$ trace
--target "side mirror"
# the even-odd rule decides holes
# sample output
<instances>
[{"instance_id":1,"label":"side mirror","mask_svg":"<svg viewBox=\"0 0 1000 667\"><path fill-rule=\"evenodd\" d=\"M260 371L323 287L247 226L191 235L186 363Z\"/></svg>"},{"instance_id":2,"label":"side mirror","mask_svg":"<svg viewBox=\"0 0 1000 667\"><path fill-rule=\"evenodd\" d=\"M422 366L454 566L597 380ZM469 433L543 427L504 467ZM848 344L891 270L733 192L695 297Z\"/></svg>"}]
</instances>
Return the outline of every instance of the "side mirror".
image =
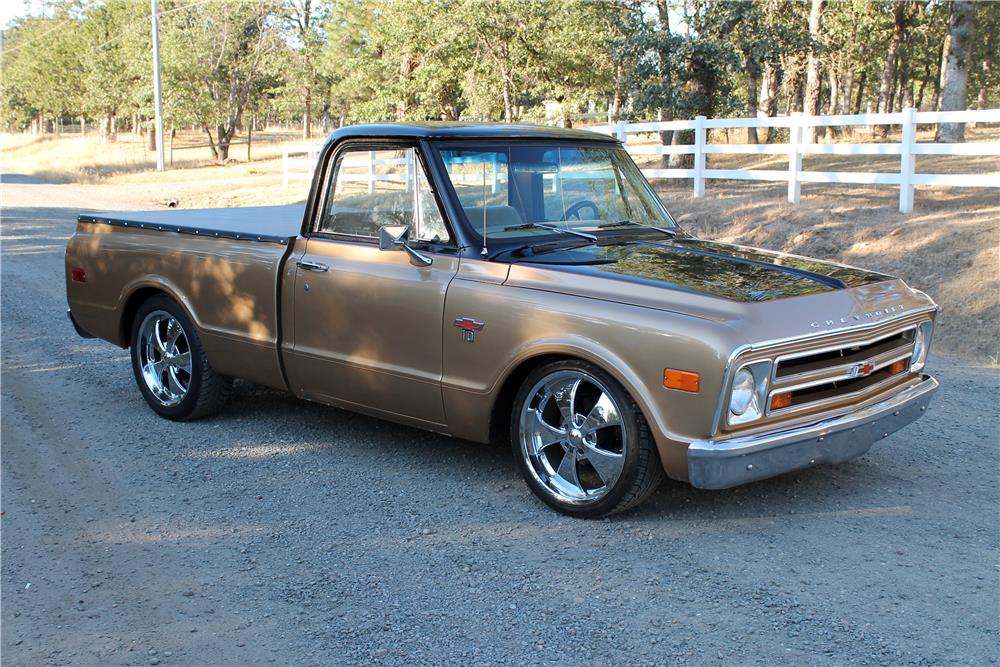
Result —
<instances>
[{"instance_id":1,"label":"side mirror","mask_svg":"<svg viewBox=\"0 0 1000 667\"><path fill-rule=\"evenodd\" d=\"M391 250L403 250L409 255L410 263L419 267L425 267L431 265L433 260L410 247L408 241L409 231L409 227L404 225L395 225L393 226L384 226L380 227L379 243L379 248L384 251Z\"/></svg>"}]
</instances>

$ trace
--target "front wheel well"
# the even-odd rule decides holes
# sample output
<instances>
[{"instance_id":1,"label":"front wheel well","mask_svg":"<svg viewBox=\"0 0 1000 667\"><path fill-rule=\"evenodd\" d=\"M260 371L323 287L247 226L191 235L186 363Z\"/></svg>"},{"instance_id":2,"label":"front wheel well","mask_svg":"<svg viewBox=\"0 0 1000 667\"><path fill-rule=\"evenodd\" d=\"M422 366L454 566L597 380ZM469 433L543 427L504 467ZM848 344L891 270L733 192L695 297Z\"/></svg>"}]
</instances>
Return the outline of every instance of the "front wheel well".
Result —
<instances>
[{"instance_id":1,"label":"front wheel well","mask_svg":"<svg viewBox=\"0 0 1000 667\"><path fill-rule=\"evenodd\" d=\"M130 347L130 342L133 323L135 316L142 304L154 296L161 294L171 296L164 291L154 287L143 287L132 293L128 298L123 308L119 324L119 339L121 347L126 348Z\"/></svg>"},{"instance_id":2,"label":"front wheel well","mask_svg":"<svg viewBox=\"0 0 1000 667\"><path fill-rule=\"evenodd\" d=\"M503 383L494 403L490 421L490 442L504 442L509 439L510 431L511 412L516 395L523 382L532 371L542 365L553 362L577 359L584 360L567 354L542 354L523 361L511 371Z\"/></svg>"}]
</instances>

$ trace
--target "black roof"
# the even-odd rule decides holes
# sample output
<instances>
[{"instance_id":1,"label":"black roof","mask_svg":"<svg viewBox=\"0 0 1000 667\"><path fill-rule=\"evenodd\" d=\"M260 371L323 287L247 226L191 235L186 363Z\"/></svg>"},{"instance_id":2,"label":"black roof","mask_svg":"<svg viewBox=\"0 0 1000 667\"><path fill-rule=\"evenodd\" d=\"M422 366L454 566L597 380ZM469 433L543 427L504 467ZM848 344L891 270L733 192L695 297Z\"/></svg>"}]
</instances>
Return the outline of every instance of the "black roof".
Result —
<instances>
[{"instance_id":1,"label":"black roof","mask_svg":"<svg viewBox=\"0 0 1000 667\"><path fill-rule=\"evenodd\" d=\"M509 138L530 139L570 140L612 143L619 143L616 137L592 131L523 124L445 122L440 121L406 123L378 123L347 126L337 129L329 136L328 141L333 142L350 137L391 137L429 139L505 139Z\"/></svg>"}]
</instances>

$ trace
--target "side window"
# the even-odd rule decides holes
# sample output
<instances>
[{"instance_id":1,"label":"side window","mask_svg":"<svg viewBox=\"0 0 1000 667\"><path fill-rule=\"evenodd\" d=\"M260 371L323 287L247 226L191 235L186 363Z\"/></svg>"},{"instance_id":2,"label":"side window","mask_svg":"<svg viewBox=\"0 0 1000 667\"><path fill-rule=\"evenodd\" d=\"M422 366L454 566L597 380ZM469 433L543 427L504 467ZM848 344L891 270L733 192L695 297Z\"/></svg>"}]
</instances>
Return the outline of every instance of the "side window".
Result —
<instances>
[{"instance_id":1,"label":"side window","mask_svg":"<svg viewBox=\"0 0 1000 667\"><path fill-rule=\"evenodd\" d=\"M360 149L346 149L338 155L334 171L334 179L319 231L368 238L377 238L380 227L388 225L405 225L411 228L410 239L447 242L450 238L421 164L413 148L401 149L372 150Z\"/></svg>"}]
</instances>

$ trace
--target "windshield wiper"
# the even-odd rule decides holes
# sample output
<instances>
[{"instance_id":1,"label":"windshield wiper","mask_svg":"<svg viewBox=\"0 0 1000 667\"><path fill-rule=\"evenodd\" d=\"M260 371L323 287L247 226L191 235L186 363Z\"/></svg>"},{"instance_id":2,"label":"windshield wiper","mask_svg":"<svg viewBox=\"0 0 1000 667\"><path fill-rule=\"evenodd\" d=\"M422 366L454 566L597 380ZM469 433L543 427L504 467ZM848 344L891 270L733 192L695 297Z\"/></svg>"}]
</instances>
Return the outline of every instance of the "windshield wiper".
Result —
<instances>
[{"instance_id":1,"label":"windshield wiper","mask_svg":"<svg viewBox=\"0 0 1000 667\"><path fill-rule=\"evenodd\" d=\"M623 220L618 222L601 224L596 227L599 229L605 229L626 226L637 226L658 231L670 236L676 236L676 230L654 226L644 224L629 220Z\"/></svg>"},{"instance_id":2,"label":"windshield wiper","mask_svg":"<svg viewBox=\"0 0 1000 667\"><path fill-rule=\"evenodd\" d=\"M545 229L586 239L592 242L597 242L598 238L594 235L574 230L541 223L525 223L522 224L504 227L502 231L512 231L536 228Z\"/></svg>"}]
</instances>

